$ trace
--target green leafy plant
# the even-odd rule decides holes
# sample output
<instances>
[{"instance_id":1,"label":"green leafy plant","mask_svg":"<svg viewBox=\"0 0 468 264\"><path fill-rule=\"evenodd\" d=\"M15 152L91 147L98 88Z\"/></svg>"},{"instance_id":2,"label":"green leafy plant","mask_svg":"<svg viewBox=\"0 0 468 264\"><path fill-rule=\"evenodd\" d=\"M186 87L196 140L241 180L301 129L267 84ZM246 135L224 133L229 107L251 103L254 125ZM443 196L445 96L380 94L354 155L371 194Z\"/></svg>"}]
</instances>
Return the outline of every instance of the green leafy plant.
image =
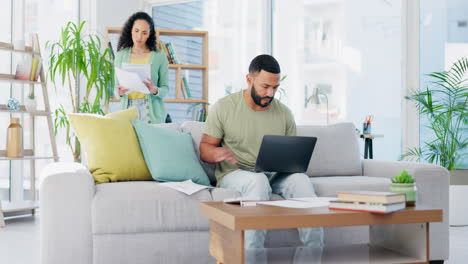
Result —
<instances>
[{"instance_id":1,"label":"green leafy plant","mask_svg":"<svg viewBox=\"0 0 468 264\"><path fill-rule=\"evenodd\" d=\"M30 89L27 96L29 99L34 100L35 98L34 89L34 85L32 85L31 84Z\"/></svg>"},{"instance_id":2,"label":"green leafy plant","mask_svg":"<svg viewBox=\"0 0 468 264\"><path fill-rule=\"evenodd\" d=\"M415 179L405 170L404 170L399 173L400 174L396 176L392 178L391 179L392 183L414 183L415 181Z\"/></svg>"},{"instance_id":3,"label":"green leafy plant","mask_svg":"<svg viewBox=\"0 0 468 264\"><path fill-rule=\"evenodd\" d=\"M435 138L425 143L422 147L409 149L400 158L410 160L419 160L424 159L431 163L441 165L449 170L453 170L459 167L461 162L467 154L463 153L468 145L468 139L467 134L462 131L468 126L468 82L467 78L468 70L468 58L462 58L455 62L449 71L435 72L427 75L436 79L431 82L432 86L421 92L415 92L411 95L405 98L415 103L419 111L420 115L426 117L429 124L428 127L434 134Z\"/></svg>"},{"instance_id":4,"label":"green leafy plant","mask_svg":"<svg viewBox=\"0 0 468 264\"><path fill-rule=\"evenodd\" d=\"M286 97L287 96L285 88L282 86L281 85L278 89L279 97L280 100L284 95ZM287 77L289 75L285 75L280 79L280 83L284 81Z\"/></svg>"},{"instance_id":5,"label":"green leafy plant","mask_svg":"<svg viewBox=\"0 0 468 264\"><path fill-rule=\"evenodd\" d=\"M281 85L278 89L279 96L278 99L281 99L282 97L287 95L286 92L285 87L284 89ZM231 94L237 91L233 91L232 86L228 86L230 87L225 88L225 94L227 95ZM283 81L287 78L287 75L284 75L280 80L280 84Z\"/></svg>"},{"instance_id":6,"label":"green leafy plant","mask_svg":"<svg viewBox=\"0 0 468 264\"><path fill-rule=\"evenodd\" d=\"M67 113L87 113L104 114L103 108L103 102L105 109L108 105L114 83L114 67L113 62L107 58L110 53L109 48L103 49L100 38L93 34L85 35L83 32L85 21L78 25L72 22L68 22L64 28L62 28L60 38L58 42L47 42L45 46L50 47L49 68L49 76L54 85L58 80L63 87L67 83L69 94L69 102L61 104L59 108L55 110L54 130L57 135L59 129L65 129L66 141L72 152L76 162L81 160L81 149L79 141L76 137L70 130L70 124L67 118ZM85 80L85 90L83 98L79 98L80 92L79 82L81 78ZM71 105L71 110L67 111L64 105Z\"/></svg>"}]
</instances>

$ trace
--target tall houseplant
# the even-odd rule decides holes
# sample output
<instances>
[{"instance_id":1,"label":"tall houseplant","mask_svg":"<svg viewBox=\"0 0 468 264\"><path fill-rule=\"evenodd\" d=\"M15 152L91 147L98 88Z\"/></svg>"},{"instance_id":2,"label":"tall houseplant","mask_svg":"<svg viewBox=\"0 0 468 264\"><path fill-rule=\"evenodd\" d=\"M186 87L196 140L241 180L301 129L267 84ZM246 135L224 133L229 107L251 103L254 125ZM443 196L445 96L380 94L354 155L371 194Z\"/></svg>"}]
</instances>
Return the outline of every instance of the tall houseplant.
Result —
<instances>
[{"instance_id":1,"label":"tall houseplant","mask_svg":"<svg viewBox=\"0 0 468 264\"><path fill-rule=\"evenodd\" d=\"M72 22L68 22L64 28L62 28L60 38L58 42L47 42L47 47L50 47L49 68L49 77L53 83L60 82L62 86L67 87L69 94L69 101L64 104L72 106L66 109L62 103L55 111L54 127L56 135L59 129L65 129L66 142L73 154L75 161L79 162L81 159L81 150L79 141L76 137L70 130L70 124L67 118L67 113L87 113L104 114L103 107L108 105L111 91L110 87L114 87L114 71L113 62L107 58L110 51L107 47L103 52L100 38L95 35L85 35L82 30L86 22L83 22L78 25ZM83 98L79 98L79 79L85 79L85 92Z\"/></svg>"},{"instance_id":2,"label":"tall houseplant","mask_svg":"<svg viewBox=\"0 0 468 264\"><path fill-rule=\"evenodd\" d=\"M429 141L424 143L423 147L410 149L402 155L402 159L419 160L422 158L428 161L442 166L450 170L456 169L460 166L463 159L467 154L463 153L468 145L468 136L464 134L462 129L467 127L468 123L468 58L462 58L453 64L450 70L441 72L435 72L427 75L434 78L431 87L427 87L425 91L420 92L416 92L405 98L415 103L421 115L427 118L428 123L428 127L434 134L435 138Z\"/></svg>"}]
</instances>

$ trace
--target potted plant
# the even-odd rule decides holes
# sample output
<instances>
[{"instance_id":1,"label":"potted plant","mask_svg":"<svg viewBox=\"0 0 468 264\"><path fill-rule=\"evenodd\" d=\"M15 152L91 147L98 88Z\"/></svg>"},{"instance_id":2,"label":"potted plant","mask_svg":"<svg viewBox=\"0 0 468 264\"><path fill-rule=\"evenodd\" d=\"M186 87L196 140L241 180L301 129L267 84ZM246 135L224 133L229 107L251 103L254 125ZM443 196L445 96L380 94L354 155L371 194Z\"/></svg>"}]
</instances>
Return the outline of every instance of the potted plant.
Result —
<instances>
[{"instance_id":1,"label":"potted plant","mask_svg":"<svg viewBox=\"0 0 468 264\"><path fill-rule=\"evenodd\" d=\"M396 176L392 178L391 179L390 191L393 192L398 193L402 193L406 195L406 205L409 206L414 206L416 201L416 194L415 179L405 170L403 170Z\"/></svg>"},{"instance_id":2,"label":"potted plant","mask_svg":"<svg viewBox=\"0 0 468 264\"><path fill-rule=\"evenodd\" d=\"M54 84L58 81L68 89L69 93L69 101L63 103L55 111L54 127L56 135L59 129L65 129L66 142L73 154L75 161L81 162L81 151L80 144L76 136L71 132L69 122L67 118L67 113L87 113L104 114L103 108L105 109L108 105L111 92L114 86L114 67L113 62L107 58L110 53L109 48L103 49L100 38L96 35L89 34L85 35L82 30L86 22L83 22L78 25L69 21L61 31L61 35L59 41L51 43L47 42L46 46L50 47L49 68L49 76ZM79 86L80 80L84 80L85 87L83 99L78 97L81 95Z\"/></svg>"},{"instance_id":3,"label":"potted plant","mask_svg":"<svg viewBox=\"0 0 468 264\"><path fill-rule=\"evenodd\" d=\"M402 155L402 159L419 160L423 159L431 163L435 163L448 169L451 175L450 198L450 219L451 225L455 222L462 222L468 225L468 213L463 220L457 220L458 216L453 215L468 210L466 203L456 202L466 200L466 193L468 193L468 170L460 170L461 162L467 158L468 134L466 131L468 124L468 58L464 57L455 62L449 71L435 72L428 75L434 78L430 87L427 87L425 91L416 92L405 98L415 103L421 116L427 120L427 126L433 133L433 139L424 142L422 147L410 149ZM459 207L465 204L465 208Z\"/></svg>"},{"instance_id":4,"label":"potted plant","mask_svg":"<svg viewBox=\"0 0 468 264\"><path fill-rule=\"evenodd\" d=\"M428 75L436 79L431 82L432 86L421 92L415 92L406 98L416 104L420 114L426 118L428 122L428 127L433 133L435 138L429 141L425 142L423 147L410 149L401 156L405 159L415 159L419 160L423 158L429 162L440 165L450 170L455 170L459 167L463 158L468 155L464 152L468 145L468 136L463 130L468 124L468 82L467 78L468 68L468 58L462 58L453 64L452 68L448 71L440 72L435 72Z\"/></svg>"},{"instance_id":5,"label":"potted plant","mask_svg":"<svg viewBox=\"0 0 468 264\"><path fill-rule=\"evenodd\" d=\"M32 86L31 84L29 92L24 102L24 105L27 111L35 111L37 108L37 103L35 99L34 88L33 84Z\"/></svg>"}]
</instances>

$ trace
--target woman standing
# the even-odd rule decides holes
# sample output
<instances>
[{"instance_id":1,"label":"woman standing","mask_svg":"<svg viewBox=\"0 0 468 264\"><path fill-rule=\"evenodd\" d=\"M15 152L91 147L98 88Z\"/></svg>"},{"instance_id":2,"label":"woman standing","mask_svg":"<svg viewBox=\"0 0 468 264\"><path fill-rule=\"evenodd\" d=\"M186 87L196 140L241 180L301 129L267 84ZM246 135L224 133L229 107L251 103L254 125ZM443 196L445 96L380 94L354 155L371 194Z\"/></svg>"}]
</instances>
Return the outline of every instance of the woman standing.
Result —
<instances>
[{"instance_id":1,"label":"woman standing","mask_svg":"<svg viewBox=\"0 0 468 264\"><path fill-rule=\"evenodd\" d=\"M140 120L150 123L159 123L170 122L170 118L167 113L163 99L168 93L169 89L168 84L168 61L165 53L156 48L156 38L155 27L152 18L146 13L142 12L138 12L129 17L124 26L119 40L115 62L115 67L121 68L123 63L138 64L150 64L151 72L150 76L152 76L143 82L149 90L147 94L135 91L128 93L129 87L118 85L116 91L116 95L120 96L122 109L126 109L133 106L137 107Z\"/></svg>"}]
</instances>

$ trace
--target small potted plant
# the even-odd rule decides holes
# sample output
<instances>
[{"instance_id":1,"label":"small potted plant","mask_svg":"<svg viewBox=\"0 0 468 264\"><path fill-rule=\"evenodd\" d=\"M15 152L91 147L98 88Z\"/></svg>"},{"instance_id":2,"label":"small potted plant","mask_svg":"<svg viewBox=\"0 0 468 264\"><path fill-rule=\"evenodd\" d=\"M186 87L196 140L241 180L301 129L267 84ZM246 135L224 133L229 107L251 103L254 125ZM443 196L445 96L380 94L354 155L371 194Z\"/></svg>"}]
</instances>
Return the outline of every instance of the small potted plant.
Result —
<instances>
[{"instance_id":1,"label":"small potted plant","mask_svg":"<svg viewBox=\"0 0 468 264\"><path fill-rule=\"evenodd\" d=\"M35 111L37 108L37 103L35 99L34 88L34 86L31 86L30 90L24 102L24 105L27 111Z\"/></svg>"},{"instance_id":2,"label":"small potted plant","mask_svg":"<svg viewBox=\"0 0 468 264\"><path fill-rule=\"evenodd\" d=\"M390 186L390 191L396 193L404 193L406 196L406 205L409 206L415 206L416 198L416 194L415 179L405 170L403 170L396 176L392 178L391 179L392 182Z\"/></svg>"}]
</instances>

